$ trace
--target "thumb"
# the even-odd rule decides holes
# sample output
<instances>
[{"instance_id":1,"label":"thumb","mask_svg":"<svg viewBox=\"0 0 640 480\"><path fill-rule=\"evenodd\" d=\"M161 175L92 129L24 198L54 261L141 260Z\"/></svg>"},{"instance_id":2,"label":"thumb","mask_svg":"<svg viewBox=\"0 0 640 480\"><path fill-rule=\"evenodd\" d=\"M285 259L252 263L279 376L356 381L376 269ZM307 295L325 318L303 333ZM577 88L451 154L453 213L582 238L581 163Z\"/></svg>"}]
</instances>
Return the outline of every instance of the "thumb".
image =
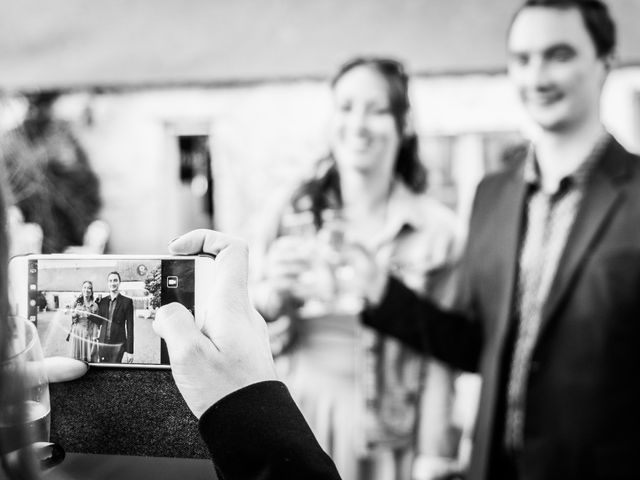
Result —
<instances>
[{"instance_id":1,"label":"thumb","mask_svg":"<svg viewBox=\"0 0 640 480\"><path fill-rule=\"evenodd\" d=\"M172 303L161 307L157 311L152 326L154 330L166 343L170 358L173 362L175 356L189 352L202 334L195 324L193 315L182 305L178 303Z\"/></svg>"}]
</instances>

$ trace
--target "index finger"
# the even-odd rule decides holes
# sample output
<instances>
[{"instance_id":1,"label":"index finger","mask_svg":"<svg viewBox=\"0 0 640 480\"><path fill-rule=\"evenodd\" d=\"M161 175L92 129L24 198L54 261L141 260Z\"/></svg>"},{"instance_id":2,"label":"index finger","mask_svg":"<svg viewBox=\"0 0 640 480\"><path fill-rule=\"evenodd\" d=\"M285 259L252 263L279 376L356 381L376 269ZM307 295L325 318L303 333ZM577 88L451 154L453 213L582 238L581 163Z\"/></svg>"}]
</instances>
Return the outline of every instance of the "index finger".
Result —
<instances>
[{"instance_id":1,"label":"index finger","mask_svg":"<svg viewBox=\"0 0 640 480\"><path fill-rule=\"evenodd\" d=\"M174 240L169 246L170 252L178 254L186 254L207 253L216 255L215 264L216 273L210 291L209 303L214 302L220 307L226 307L243 305L249 305L247 281L248 273L248 247L244 241L212 230L201 229L192 231Z\"/></svg>"},{"instance_id":2,"label":"index finger","mask_svg":"<svg viewBox=\"0 0 640 480\"><path fill-rule=\"evenodd\" d=\"M246 288L247 276L248 249L245 241L212 230L198 229L187 233L177 238L169 244L170 252L176 254L189 254L208 253L216 256L216 262L219 275L237 286Z\"/></svg>"},{"instance_id":3,"label":"index finger","mask_svg":"<svg viewBox=\"0 0 640 480\"><path fill-rule=\"evenodd\" d=\"M183 255L206 253L216 255L228 248L232 248L243 241L230 236L216 231L203 229L198 229L189 232L175 239L169 243L169 251L174 254Z\"/></svg>"}]
</instances>

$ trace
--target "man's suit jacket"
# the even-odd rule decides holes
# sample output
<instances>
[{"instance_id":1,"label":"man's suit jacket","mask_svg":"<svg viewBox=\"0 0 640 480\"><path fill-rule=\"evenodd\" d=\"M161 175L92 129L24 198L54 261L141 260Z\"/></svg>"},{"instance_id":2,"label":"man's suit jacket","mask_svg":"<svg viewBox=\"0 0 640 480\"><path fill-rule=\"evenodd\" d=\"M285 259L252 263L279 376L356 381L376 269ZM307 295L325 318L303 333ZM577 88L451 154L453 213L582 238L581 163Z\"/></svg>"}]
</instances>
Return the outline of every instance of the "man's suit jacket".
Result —
<instances>
[{"instance_id":1,"label":"man's suit jacket","mask_svg":"<svg viewBox=\"0 0 640 480\"><path fill-rule=\"evenodd\" d=\"M208 409L199 420L199 429L202 437L209 449L219 480L283 480L287 479L322 480L340 480L340 476L330 458L321 448L283 383L275 381L264 381L242 388L224 397Z\"/></svg>"},{"instance_id":2,"label":"man's suit jacket","mask_svg":"<svg viewBox=\"0 0 640 480\"><path fill-rule=\"evenodd\" d=\"M99 341L102 343L110 343L111 344L122 343L127 353L133 353L134 338L133 325L134 308L132 299L119 293L116 303L111 323L103 319L103 324L100 333ZM98 314L105 319L109 319L109 311L110 297L106 296L100 301L98 309ZM109 342L106 342L107 334L110 330Z\"/></svg>"},{"instance_id":3,"label":"man's suit jacket","mask_svg":"<svg viewBox=\"0 0 640 480\"><path fill-rule=\"evenodd\" d=\"M540 333L533 352L527 386L524 449L519 457L525 480L621 478L640 478L640 289L640 161L612 139L605 149L588 184L544 308ZM514 299L526 191L521 162L512 169L488 177L479 184L473 208L457 313L447 312L420 298L393 279L381 305L364 313L366 323L466 370L479 371L483 380L469 480L492 480L496 477L494 460L503 439L505 390L513 341Z\"/></svg>"}]
</instances>

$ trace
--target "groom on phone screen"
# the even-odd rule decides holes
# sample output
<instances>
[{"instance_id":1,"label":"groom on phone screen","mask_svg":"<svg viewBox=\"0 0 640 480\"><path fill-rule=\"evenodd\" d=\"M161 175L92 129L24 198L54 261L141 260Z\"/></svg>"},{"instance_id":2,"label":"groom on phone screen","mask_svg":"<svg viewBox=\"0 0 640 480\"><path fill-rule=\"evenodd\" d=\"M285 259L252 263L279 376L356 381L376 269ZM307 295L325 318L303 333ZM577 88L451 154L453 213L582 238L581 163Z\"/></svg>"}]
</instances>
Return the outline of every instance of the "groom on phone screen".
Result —
<instances>
[{"instance_id":1,"label":"groom on phone screen","mask_svg":"<svg viewBox=\"0 0 640 480\"><path fill-rule=\"evenodd\" d=\"M121 294L119 290L121 279L119 272L113 271L108 274L107 283L109 295L101 300L99 304L98 313L102 320L99 338L100 350L99 362L104 363L133 363L133 347L134 343L133 320L134 309L132 299Z\"/></svg>"}]
</instances>

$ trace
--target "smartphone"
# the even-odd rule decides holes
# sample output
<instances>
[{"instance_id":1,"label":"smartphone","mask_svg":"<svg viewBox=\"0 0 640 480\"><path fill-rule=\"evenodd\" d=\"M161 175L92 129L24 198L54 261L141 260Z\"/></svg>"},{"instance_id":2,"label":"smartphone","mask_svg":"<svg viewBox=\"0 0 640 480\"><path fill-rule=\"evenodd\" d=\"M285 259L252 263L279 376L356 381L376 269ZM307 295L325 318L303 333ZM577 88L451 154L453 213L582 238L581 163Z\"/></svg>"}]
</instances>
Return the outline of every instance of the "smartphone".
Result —
<instances>
[{"instance_id":1,"label":"smartphone","mask_svg":"<svg viewBox=\"0 0 640 480\"><path fill-rule=\"evenodd\" d=\"M36 325L45 356L66 356L86 361L95 366L113 367L170 368L166 344L153 332L152 324L156 311L160 306L178 301L193 313L197 325L202 326L207 294L215 273L213 256L175 256L91 255L50 254L17 256L10 260L9 271L10 302L13 314L27 318Z\"/></svg>"}]
</instances>

